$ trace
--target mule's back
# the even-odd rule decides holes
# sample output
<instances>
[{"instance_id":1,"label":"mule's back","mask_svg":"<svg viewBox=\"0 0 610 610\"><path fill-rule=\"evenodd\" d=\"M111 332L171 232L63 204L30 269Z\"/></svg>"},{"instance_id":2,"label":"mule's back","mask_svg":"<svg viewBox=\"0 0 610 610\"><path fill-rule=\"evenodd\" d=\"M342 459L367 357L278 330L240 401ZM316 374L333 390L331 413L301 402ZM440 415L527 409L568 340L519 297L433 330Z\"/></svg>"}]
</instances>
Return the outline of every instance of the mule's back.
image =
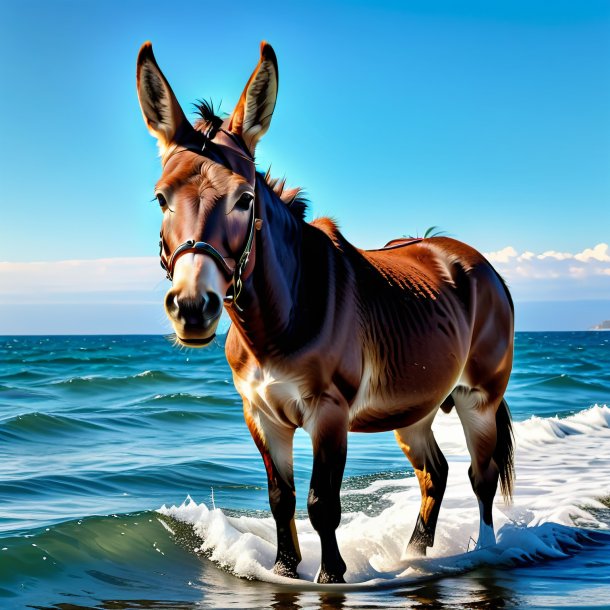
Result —
<instances>
[{"instance_id":1,"label":"mule's back","mask_svg":"<svg viewBox=\"0 0 610 610\"><path fill-rule=\"evenodd\" d=\"M512 344L512 304L502 281L484 257L472 248L453 239L437 237L386 249L366 251L341 247L354 269L355 298L358 302L358 339L363 361L363 379L351 409L351 428L355 430L393 429L419 420L436 407L459 385L480 388L486 392L506 385L511 366Z\"/></svg>"}]
</instances>

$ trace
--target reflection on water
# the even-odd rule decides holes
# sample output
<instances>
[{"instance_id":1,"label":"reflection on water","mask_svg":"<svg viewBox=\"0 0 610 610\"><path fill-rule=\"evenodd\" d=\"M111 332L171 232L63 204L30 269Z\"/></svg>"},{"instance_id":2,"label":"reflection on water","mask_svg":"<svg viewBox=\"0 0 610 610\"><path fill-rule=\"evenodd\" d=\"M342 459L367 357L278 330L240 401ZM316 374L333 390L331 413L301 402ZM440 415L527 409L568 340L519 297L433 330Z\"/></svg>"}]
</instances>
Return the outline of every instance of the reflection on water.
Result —
<instances>
[{"instance_id":1,"label":"reflection on water","mask_svg":"<svg viewBox=\"0 0 610 610\"><path fill-rule=\"evenodd\" d=\"M372 588L349 591L299 591L259 582L237 579L220 570L210 570L205 573L206 582L199 582L201 598L192 601L134 599L130 600L107 599L94 605L84 605L77 603L59 603L48 606L30 605L38 610L162 610L193 610L197 608L249 609L268 608L275 610L353 610L357 609L378 610L389 608L398 608L406 610L490 610L519 607L519 600L514 592L499 583L500 578L494 570L486 570L471 574L408 586L397 590Z\"/></svg>"},{"instance_id":2,"label":"reflection on water","mask_svg":"<svg viewBox=\"0 0 610 610\"><path fill-rule=\"evenodd\" d=\"M396 591L392 596L404 600L401 607L416 610L449 610L459 609L482 610L494 610L504 608L513 608L519 605L515 591L507 588L500 583L501 577L496 570L486 569L457 577L428 582L408 591Z\"/></svg>"}]
</instances>

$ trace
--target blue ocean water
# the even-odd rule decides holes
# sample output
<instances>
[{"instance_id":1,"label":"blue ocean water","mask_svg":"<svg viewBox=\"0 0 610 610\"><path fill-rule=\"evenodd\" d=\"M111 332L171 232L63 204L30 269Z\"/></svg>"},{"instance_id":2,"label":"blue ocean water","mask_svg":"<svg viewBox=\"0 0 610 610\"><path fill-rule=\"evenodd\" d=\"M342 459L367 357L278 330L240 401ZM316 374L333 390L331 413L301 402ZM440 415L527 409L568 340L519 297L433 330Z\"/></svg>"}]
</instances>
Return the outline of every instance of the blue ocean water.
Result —
<instances>
[{"instance_id":1,"label":"blue ocean water","mask_svg":"<svg viewBox=\"0 0 610 610\"><path fill-rule=\"evenodd\" d=\"M159 336L0 337L0 608L268 608L415 608L610 607L610 411L601 405L610 405L610 332L517 333L514 370L507 395L522 448L515 506L498 535L505 545L502 557L482 557L469 566L463 555L446 563L430 563L413 577L378 568L353 561L353 586L342 589L268 581L265 570L268 553L263 525L269 524L264 468L242 418L240 399L232 383L221 340L205 350L181 350ZM353 558L365 544L354 532L359 518L364 528L391 523L412 486L413 473L391 434L350 435L343 500L347 523L343 538ZM449 540L464 533L466 545L476 509L460 508L469 494L461 486L445 502L447 541L434 549L439 558L457 555ZM298 517L306 522L305 504L312 451L306 434L298 433L295 445ZM409 535L418 507L404 515L405 536ZM449 461L459 469L467 461L458 450ZM238 563L239 555L253 557L247 568ZM447 424L449 448L456 429ZM179 507L159 514L162 505ZM195 502L181 506L190 495Z\"/></svg>"}]
</instances>

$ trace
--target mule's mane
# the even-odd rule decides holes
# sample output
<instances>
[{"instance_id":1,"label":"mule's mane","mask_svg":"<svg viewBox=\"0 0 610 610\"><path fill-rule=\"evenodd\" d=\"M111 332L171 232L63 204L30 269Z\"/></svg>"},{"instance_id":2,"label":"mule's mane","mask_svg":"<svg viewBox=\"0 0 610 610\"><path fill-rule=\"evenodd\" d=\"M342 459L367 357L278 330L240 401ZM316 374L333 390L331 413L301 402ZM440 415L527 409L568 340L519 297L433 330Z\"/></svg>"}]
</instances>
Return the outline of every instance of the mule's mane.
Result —
<instances>
[{"instance_id":1,"label":"mule's mane","mask_svg":"<svg viewBox=\"0 0 610 610\"><path fill-rule=\"evenodd\" d=\"M294 216L301 220L304 220L308 205L308 201L301 188L297 187L288 189L286 187L286 179L274 178L270 176L270 167L264 176L265 182L273 192L289 209Z\"/></svg>"},{"instance_id":2,"label":"mule's mane","mask_svg":"<svg viewBox=\"0 0 610 610\"><path fill-rule=\"evenodd\" d=\"M198 100L195 104L195 111L199 118L194 124L195 129L201 131L205 131L211 124L218 128L222 124L223 120L219 115L217 115L212 101L204 100Z\"/></svg>"},{"instance_id":3,"label":"mule's mane","mask_svg":"<svg viewBox=\"0 0 610 610\"><path fill-rule=\"evenodd\" d=\"M286 189L286 178L281 179L271 177L269 168L264 176L264 180L271 190L288 208L295 217L301 220L304 220L308 205L308 201L300 187ZM199 118L194 124L195 129L204 133L212 124L215 128L219 128L223 122L222 118L216 114L212 101L204 100L198 100L195 104L195 111Z\"/></svg>"}]
</instances>

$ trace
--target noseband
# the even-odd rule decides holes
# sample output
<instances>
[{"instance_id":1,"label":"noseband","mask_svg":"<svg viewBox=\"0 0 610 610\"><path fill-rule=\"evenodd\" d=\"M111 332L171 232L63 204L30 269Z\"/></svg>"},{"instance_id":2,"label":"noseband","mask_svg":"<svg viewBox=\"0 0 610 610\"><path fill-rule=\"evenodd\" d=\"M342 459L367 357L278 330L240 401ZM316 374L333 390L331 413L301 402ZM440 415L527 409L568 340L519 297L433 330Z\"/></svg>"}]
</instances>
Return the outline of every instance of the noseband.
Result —
<instances>
[{"instance_id":1,"label":"noseband","mask_svg":"<svg viewBox=\"0 0 610 610\"><path fill-rule=\"evenodd\" d=\"M167 259L164 254L164 239L163 232L160 233L160 265L166 272L166 278L173 282L174 267L179 257L190 252L208 255L215 261L227 279L230 279L233 287L233 293L224 297L225 302L232 302L237 309L242 311L236 302L243 288L242 275L249 259L253 245L255 228L257 224L254 209L255 200L252 199L248 235L241 255L233 269L227 262L225 257L212 245L208 242L190 239L179 245ZM223 149L229 150L231 156L236 155L241 160L254 164L254 159L241 141L233 134L217 125L211 124L205 134L200 134L203 138L203 145L191 144L181 145L180 150L188 150L208 158L235 172L235 169ZM212 141L219 131L229 137L228 146L222 146ZM250 185L255 191L255 170L250 181ZM241 176L245 172L237 171Z\"/></svg>"}]
</instances>

